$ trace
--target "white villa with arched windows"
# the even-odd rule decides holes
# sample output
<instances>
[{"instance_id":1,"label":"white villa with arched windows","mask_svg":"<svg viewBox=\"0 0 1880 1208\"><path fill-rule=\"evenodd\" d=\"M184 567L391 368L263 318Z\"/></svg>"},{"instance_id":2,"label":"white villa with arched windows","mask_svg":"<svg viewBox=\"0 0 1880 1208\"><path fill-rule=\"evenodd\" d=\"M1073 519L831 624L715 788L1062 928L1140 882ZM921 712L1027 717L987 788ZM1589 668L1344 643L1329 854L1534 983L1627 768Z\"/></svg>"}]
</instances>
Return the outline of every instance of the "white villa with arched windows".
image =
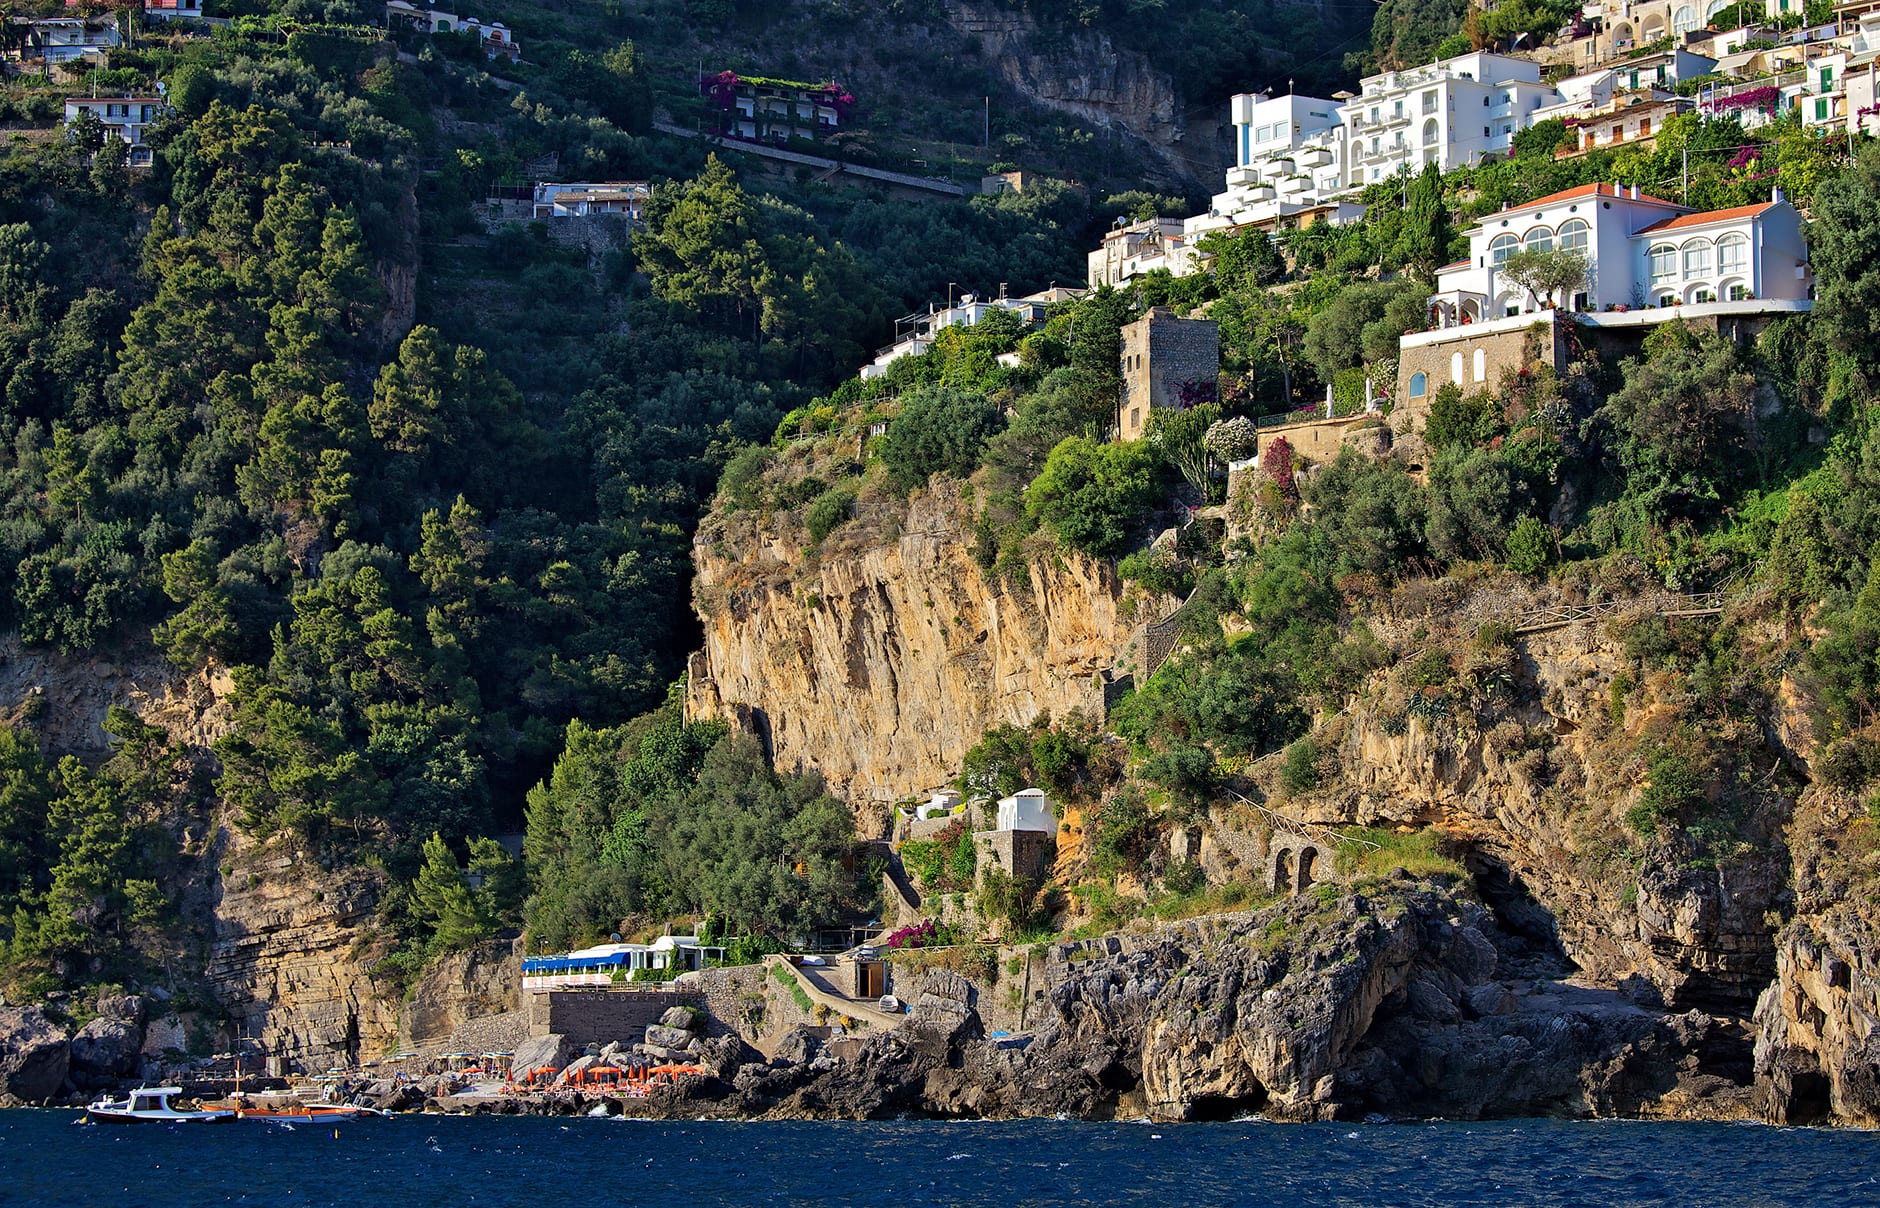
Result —
<instances>
[{"instance_id":1,"label":"white villa with arched windows","mask_svg":"<svg viewBox=\"0 0 1880 1208\"><path fill-rule=\"evenodd\" d=\"M1470 257L1439 270L1436 293L1430 299L1432 325L1442 327L1495 320L1560 307L1580 312L1612 312L1673 305L1762 299L1797 300L1810 298L1813 285L1799 213L1776 193L1769 202L1706 213L1614 185L1596 184L1556 193L1484 218L1470 232ZM1515 251L1558 249L1581 251L1588 259L1588 277L1570 296L1554 299L1536 297L1501 270Z\"/></svg>"},{"instance_id":2,"label":"white villa with arched windows","mask_svg":"<svg viewBox=\"0 0 1880 1208\"><path fill-rule=\"evenodd\" d=\"M1469 233L1470 257L1439 270L1426 331L1403 335L1399 345L1398 401L1412 409L1428 405L1439 389L1451 384L1466 391L1495 389L1507 372L1540 361L1557 365L1584 338L1617 355L1628 355L1653 325L1678 319L1740 339L1752 338L1773 316L1812 310L1813 279L1798 213L1776 192L1768 202L1705 213L1618 186L1599 184L1556 193L1484 218ZM1588 276L1564 297L1537 297L1504 274L1503 265L1517 250L1562 248L1586 253Z\"/></svg>"}]
</instances>

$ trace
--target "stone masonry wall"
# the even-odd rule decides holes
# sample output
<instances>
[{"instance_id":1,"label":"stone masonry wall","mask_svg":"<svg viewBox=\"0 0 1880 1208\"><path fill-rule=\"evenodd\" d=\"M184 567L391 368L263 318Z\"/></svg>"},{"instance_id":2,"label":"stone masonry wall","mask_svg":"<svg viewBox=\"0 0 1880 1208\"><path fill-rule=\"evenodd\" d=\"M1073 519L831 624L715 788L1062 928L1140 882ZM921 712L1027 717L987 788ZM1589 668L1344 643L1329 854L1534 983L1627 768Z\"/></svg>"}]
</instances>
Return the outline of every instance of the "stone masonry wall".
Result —
<instances>
[{"instance_id":1,"label":"stone masonry wall","mask_svg":"<svg viewBox=\"0 0 1880 1208\"><path fill-rule=\"evenodd\" d=\"M1458 381L1465 394L1498 390L1503 372L1520 368L1527 363L1531 335L1538 327L1540 360L1551 365L1558 363L1560 336L1555 323L1545 320L1511 330L1480 334L1467 325L1447 329L1454 335L1426 344L1401 348L1397 387L1397 404L1424 415L1440 386ZM1412 376L1420 372L1426 374L1426 388L1422 396L1411 396ZM1484 355L1481 377L1475 374L1475 354L1479 349Z\"/></svg>"},{"instance_id":2,"label":"stone masonry wall","mask_svg":"<svg viewBox=\"0 0 1880 1208\"><path fill-rule=\"evenodd\" d=\"M1219 373L1219 333L1216 321L1183 319L1171 308L1156 306L1135 322L1121 328L1121 369L1122 385L1118 425L1120 440L1135 440L1144 434L1151 408L1180 405L1182 384L1192 382L1215 382Z\"/></svg>"},{"instance_id":3,"label":"stone masonry wall","mask_svg":"<svg viewBox=\"0 0 1880 1208\"><path fill-rule=\"evenodd\" d=\"M527 993L531 1037L560 1033L576 1044L637 1043L643 1041L645 1028L673 1006L703 1006L700 994L668 991L606 990L537 991Z\"/></svg>"}]
</instances>

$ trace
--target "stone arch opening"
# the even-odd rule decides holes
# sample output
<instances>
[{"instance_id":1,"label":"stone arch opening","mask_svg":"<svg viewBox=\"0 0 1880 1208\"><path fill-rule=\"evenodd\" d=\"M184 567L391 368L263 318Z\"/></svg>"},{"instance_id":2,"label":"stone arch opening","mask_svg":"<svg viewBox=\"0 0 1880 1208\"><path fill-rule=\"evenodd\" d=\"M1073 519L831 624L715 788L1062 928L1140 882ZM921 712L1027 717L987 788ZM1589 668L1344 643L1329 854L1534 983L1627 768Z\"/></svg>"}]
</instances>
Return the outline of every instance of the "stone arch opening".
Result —
<instances>
[{"instance_id":1,"label":"stone arch opening","mask_svg":"<svg viewBox=\"0 0 1880 1208\"><path fill-rule=\"evenodd\" d=\"M1276 893L1289 894L1293 891L1293 877L1292 852L1290 848L1282 847L1275 853L1273 875L1273 888Z\"/></svg>"},{"instance_id":2,"label":"stone arch opening","mask_svg":"<svg viewBox=\"0 0 1880 1208\"><path fill-rule=\"evenodd\" d=\"M1316 882L1314 874L1320 853L1316 847L1302 847L1298 853L1297 882L1299 892L1303 892Z\"/></svg>"}]
</instances>

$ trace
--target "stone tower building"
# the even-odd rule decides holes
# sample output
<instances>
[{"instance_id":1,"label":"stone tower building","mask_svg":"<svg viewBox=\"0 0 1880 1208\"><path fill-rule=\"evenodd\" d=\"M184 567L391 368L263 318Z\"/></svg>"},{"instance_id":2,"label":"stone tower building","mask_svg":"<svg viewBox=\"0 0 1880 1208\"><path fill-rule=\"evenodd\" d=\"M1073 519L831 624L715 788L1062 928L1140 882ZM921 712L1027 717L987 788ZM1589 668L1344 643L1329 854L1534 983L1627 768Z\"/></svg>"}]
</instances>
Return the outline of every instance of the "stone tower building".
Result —
<instances>
[{"instance_id":1,"label":"stone tower building","mask_svg":"<svg viewBox=\"0 0 1880 1208\"><path fill-rule=\"evenodd\" d=\"M1153 307L1138 320L1121 328L1121 388L1117 418L1118 439L1128 441L1144 436L1151 408L1181 406L1183 385L1205 383L1212 386L1218 378L1220 361L1218 324L1213 320L1182 319L1172 307Z\"/></svg>"}]
</instances>

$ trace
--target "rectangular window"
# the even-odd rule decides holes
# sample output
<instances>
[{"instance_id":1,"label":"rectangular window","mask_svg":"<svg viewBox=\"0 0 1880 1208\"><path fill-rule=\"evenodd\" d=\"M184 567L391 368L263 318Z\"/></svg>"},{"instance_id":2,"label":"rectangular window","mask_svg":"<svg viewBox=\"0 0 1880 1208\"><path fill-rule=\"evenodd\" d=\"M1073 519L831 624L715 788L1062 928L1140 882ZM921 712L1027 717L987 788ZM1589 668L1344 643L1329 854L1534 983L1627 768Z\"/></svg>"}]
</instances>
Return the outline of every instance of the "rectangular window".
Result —
<instances>
[{"instance_id":1,"label":"rectangular window","mask_svg":"<svg viewBox=\"0 0 1880 1208\"><path fill-rule=\"evenodd\" d=\"M1818 121L1826 121L1829 117L1829 101L1824 98L1815 100L1815 119Z\"/></svg>"},{"instance_id":2,"label":"rectangular window","mask_svg":"<svg viewBox=\"0 0 1880 1208\"><path fill-rule=\"evenodd\" d=\"M1400 118L1404 116L1403 100L1399 99L1394 104L1394 112L1393 117Z\"/></svg>"},{"instance_id":3,"label":"rectangular window","mask_svg":"<svg viewBox=\"0 0 1880 1208\"><path fill-rule=\"evenodd\" d=\"M1433 90L1422 93L1422 114L1431 115L1435 113L1437 108L1437 92Z\"/></svg>"},{"instance_id":4,"label":"rectangular window","mask_svg":"<svg viewBox=\"0 0 1880 1208\"><path fill-rule=\"evenodd\" d=\"M1820 69L1820 87L1822 91L1826 91L1831 88L1833 77L1833 67L1824 67Z\"/></svg>"},{"instance_id":5,"label":"rectangular window","mask_svg":"<svg viewBox=\"0 0 1880 1208\"><path fill-rule=\"evenodd\" d=\"M1718 243L1718 267L1720 273L1738 273L1747 270L1748 240L1740 236L1727 236Z\"/></svg>"},{"instance_id":6,"label":"rectangular window","mask_svg":"<svg viewBox=\"0 0 1880 1208\"><path fill-rule=\"evenodd\" d=\"M1641 117L1639 124L1638 136L1641 138L1649 137L1651 130L1651 119L1648 117Z\"/></svg>"},{"instance_id":7,"label":"rectangular window","mask_svg":"<svg viewBox=\"0 0 1880 1208\"><path fill-rule=\"evenodd\" d=\"M1739 284L1737 285L1732 285L1729 290L1729 300L1734 301L1746 300L1747 295L1747 290L1745 286Z\"/></svg>"},{"instance_id":8,"label":"rectangular window","mask_svg":"<svg viewBox=\"0 0 1880 1208\"><path fill-rule=\"evenodd\" d=\"M1708 275L1710 268L1710 245L1706 242L1698 242L1685 248L1683 254L1683 265L1685 278L1693 278Z\"/></svg>"}]
</instances>

